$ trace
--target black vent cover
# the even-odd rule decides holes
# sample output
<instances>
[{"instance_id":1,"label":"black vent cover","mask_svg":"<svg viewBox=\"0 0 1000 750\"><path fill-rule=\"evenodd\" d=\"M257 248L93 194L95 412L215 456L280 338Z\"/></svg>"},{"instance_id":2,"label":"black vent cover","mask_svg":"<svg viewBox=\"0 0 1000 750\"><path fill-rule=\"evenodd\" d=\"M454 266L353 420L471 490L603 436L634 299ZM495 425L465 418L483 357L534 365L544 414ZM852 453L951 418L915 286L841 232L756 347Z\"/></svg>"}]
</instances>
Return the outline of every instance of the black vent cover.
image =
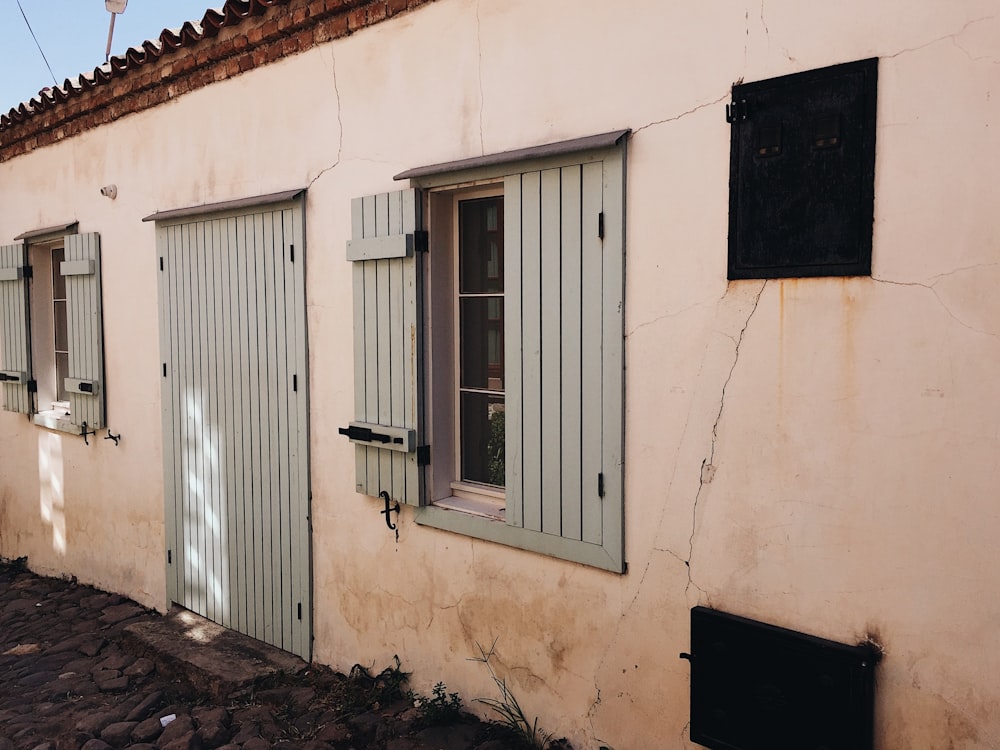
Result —
<instances>
[{"instance_id":1,"label":"black vent cover","mask_svg":"<svg viewBox=\"0 0 1000 750\"><path fill-rule=\"evenodd\" d=\"M702 607L691 610L691 655L681 655L692 660L690 740L717 750L865 750L873 747L874 669L880 654L872 645L850 646Z\"/></svg>"},{"instance_id":2,"label":"black vent cover","mask_svg":"<svg viewBox=\"0 0 1000 750\"><path fill-rule=\"evenodd\" d=\"M877 62L875 58L734 86L729 118L732 123L730 187L729 279L871 275L876 119Z\"/></svg>"}]
</instances>

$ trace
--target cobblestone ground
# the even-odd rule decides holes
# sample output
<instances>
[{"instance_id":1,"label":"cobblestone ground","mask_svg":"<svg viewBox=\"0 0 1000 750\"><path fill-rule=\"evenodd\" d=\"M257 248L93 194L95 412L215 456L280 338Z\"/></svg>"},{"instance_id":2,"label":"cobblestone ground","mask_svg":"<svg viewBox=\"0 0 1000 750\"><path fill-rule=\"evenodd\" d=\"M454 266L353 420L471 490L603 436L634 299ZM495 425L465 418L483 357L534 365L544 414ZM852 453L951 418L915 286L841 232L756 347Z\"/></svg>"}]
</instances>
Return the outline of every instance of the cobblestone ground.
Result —
<instances>
[{"instance_id":1,"label":"cobblestone ground","mask_svg":"<svg viewBox=\"0 0 1000 750\"><path fill-rule=\"evenodd\" d=\"M184 686L185 682L159 674L153 660L128 654L121 634L128 624L160 617L128 599L70 581L38 577L17 564L0 560L0 750L106 750L110 748L165 750L300 748L304 750L503 750L520 746L496 727L463 714L444 726L425 726L427 720L400 694L398 673L391 670L373 678L361 669L348 677L311 665L297 675L268 678L270 682L215 700Z\"/></svg>"}]
</instances>

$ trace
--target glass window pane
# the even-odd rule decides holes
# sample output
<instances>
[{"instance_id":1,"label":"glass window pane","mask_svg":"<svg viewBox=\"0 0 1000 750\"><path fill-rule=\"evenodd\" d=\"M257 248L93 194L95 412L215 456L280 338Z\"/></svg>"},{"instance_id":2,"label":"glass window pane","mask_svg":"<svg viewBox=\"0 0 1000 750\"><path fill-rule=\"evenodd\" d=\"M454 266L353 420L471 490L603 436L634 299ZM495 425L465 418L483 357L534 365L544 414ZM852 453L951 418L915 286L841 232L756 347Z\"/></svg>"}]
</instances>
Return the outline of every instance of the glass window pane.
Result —
<instances>
[{"instance_id":1,"label":"glass window pane","mask_svg":"<svg viewBox=\"0 0 1000 750\"><path fill-rule=\"evenodd\" d=\"M53 309L55 338L54 347L57 352L64 352L68 351L68 334L67 311L67 304L65 300L61 300L53 302Z\"/></svg>"},{"instance_id":2,"label":"glass window pane","mask_svg":"<svg viewBox=\"0 0 1000 750\"><path fill-rule=\"evenodd\" d=\"M57 395L55 400L62 401L68 401L68 395L64 384L65 378L69 377L68 357L68 353L55 353L56 371L56 384L55 392Z\"/></svg>"},{"instance_id":3,"label":"glass window pane","mask_svg":"<svg viewBox=\"0 0 1000 750\"><path fill-rule=\"evenodd\" d=\"M459 238L460 294L498 293L503 291L503 201L502 196L459 202Z\"/></svg>"},{"instance_id":4,"label":"glass window pane","mask_svg":"<svg viewBox=\"0 0 1000 750\"><path fill-rule=\"evenodd\" d=\"M52 277L53 299L58 300L66 299L66 285L65 278L60 272L60 265L63 261L65 257L64 248L57 248L52 251Z\"/></svg>"},{"instance_id":5,"label":"glass window pane","mask_svg":"<svg viewBox=\"0 0 1000 750\"><path fill-rule=\"evenodd\" d=\"M461 449L462 479L502 487L505 483L505 417L503 397L480 393L461 393Z\"/></svg>"},{"instance_id":6,"label":"glass window pane","mask_svg":"<svg viewBox=\"0 0 1000 750\"><path fill-rule=\"evenodd\" d=\"M500 391L504 389L503 298L460 298L460 317L461 361L460 386L467 388L481 388Z\"/></svg>"}]
</instances>

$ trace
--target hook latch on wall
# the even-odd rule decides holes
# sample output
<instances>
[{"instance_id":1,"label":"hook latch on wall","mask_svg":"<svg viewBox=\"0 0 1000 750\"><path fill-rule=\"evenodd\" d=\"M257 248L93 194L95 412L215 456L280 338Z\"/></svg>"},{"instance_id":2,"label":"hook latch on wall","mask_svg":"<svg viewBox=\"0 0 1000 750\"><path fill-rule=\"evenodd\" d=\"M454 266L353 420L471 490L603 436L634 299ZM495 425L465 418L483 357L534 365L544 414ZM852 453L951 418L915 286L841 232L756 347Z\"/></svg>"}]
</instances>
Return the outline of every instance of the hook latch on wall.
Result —
<instances>
[{"instance_id":1,"label":"hook latch on wall","mask_svg":"<svg viewBox=\"0 0 1000 750\"><path fill-rule=\"evenodd\" d=\"M84 437L85 445L89 446L88 435L92 435L96 436L97 432L96 430L88 430L88 426L85 420L81 425L81 435Z\"/></svg>"},{"instance_id":2,"label":"hook latch on wall","mask_svg":"<svg viewBox=\"0 0 1000 750\"><path fill-rule=\"evenodd\" d=\"M391 500L389 493L384 490L380 492L379 497L384 500L385 506L384 510L380 511L380 514L384 514L387 527L396 533L397 542L398 540L398 526L391 521L390 515L393 511L398 515L401 509L399 502L397 501L394 506L390 506Z\"/></svg>"}]
</instances>

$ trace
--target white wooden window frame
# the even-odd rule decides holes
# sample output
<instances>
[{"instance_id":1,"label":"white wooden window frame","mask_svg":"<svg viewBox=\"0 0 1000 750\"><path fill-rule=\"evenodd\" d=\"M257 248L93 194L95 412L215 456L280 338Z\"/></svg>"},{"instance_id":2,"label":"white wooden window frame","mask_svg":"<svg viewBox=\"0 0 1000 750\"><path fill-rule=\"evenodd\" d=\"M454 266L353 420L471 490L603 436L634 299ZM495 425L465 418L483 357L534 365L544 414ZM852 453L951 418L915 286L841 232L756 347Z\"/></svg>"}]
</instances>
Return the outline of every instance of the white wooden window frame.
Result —
<instances>
[{"instance_id":1,"label":"white wooden window frame","mask_svg":"<svg viewBox=\"0 0 1000 750\"><path fill-rule=\"evenodd\" d=\"M493 184L459 190L433 191L446 193L450 202L451 218L450 251L453 256L449 285L455 301L451 323L453 327L451 350L453 357L451 377L453 384L450 388L454 396L452 427L450 434L442 433L443 448L449 445L454 468L449 473L454 476L450 484L451 494L432 503L437 506L466 512L486 518L505 520L505 488L461 480L462 443L461 424L461 390L459 386L461 375L461 338L460 307L458 291L460 282L459 205L465 201L503 196L503 182L499 181Z\"/></svg>"},{"instance_id":2,"label":"white wooden window frame","mask_svg":"<svg viewBox=\"0 0 1000 750\"><path fill-rule=\"evenodd\" d=\"M425 288L427 384L426 400L429 440L432 447L427 504L416 509L415 520L420 524L528 550L616 572L625 572L623 451L624 421L624 200L627 133L618 133L611 145L603 141L598 149L586 147L582 138L578 148L556 148L547 153L523 151L524 159L497 159L495 164L473 159L473 164L442 165L441 172L429 167L398 175L396 179L409 178L412 186L423 189L429 202L425 209L429 235L429 282ZM441 300L455 296L441 288L441 278L451 278L452 289L457 288L457 268L443 274L433 266L444 258L456 258L457 201L504 193L506 217L514 210L507 202L507 192L521 175L595 164L603 166L603 284L611 287L613 305L606 305L604 329L604 398L610 403L604 413L603 429L611 435L603 455L602 539L596 543L525 528L518 507L499 512L497 498L455 489L457 473L457 418L455 368L457 326L453 312L442 310ZM511 255L521 251L507 246L504 258L512 264ZM520 430L520 425L507 419L507 430ZM508 446L508 481L511 475L511 452ZM508 331L521 322L508 320ZM504 292L509 295L512 283L509 279Z\"/></svg>"}]
</instances>

